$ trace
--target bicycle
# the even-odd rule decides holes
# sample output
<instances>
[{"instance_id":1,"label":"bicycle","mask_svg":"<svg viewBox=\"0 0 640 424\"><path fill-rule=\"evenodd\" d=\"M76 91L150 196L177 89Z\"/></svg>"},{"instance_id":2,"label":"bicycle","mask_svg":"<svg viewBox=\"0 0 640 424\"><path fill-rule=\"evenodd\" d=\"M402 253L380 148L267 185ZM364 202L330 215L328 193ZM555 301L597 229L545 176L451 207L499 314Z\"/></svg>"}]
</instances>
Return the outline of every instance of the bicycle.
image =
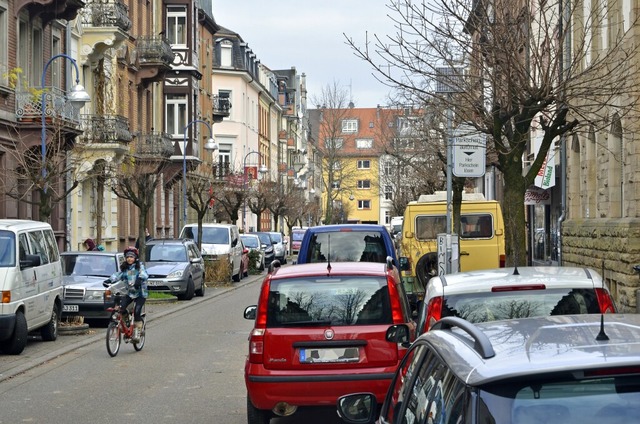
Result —
<instances>
[{"instance_id":1,"label":"bicycle","mask_svg":"<svg viewBox=\"0 0 640 424\"><path fill-rule=\"evenodd\" d=\"M106 308L112 313L107 329L106 340L107 350L110 356L114 357L118 354L123 336L125 343L129 343L133 335L134 331L133 307L134 303L131 303L127 309L129 312L126 319L123 318L120 309L121 293L115 293L115 306ZM146 324L145 313L144 308L141 316L143 324L140 334L140 339L136 342L132 342L133 346L136 351L141 351L145 344Z\"/></svg>"}]
</instances>

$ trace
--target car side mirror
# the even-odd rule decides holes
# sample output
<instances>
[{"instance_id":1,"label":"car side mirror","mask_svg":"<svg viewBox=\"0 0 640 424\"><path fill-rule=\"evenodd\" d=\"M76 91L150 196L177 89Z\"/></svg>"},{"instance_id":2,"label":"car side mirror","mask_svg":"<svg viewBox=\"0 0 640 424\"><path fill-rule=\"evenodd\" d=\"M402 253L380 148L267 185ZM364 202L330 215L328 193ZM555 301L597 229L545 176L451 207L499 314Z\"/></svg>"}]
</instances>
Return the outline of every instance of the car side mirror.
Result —
<instances>
[{"instance_id":1,"label":"car side mirror","mask_svg":"<svg viewBox=\"0 0 640 424\"><path fill-rule=\"evenodd\" d=\"M407 257L399 257L399 267L400 271L410 271L410 267L409 258Z\"/></svg>"},{"instance_id":2,"label":"car side mirror","mask_svg":"<svg viewBox=\"0 0 640 424\"><path fill-rule=\"evenodd\" d=\"M396 324L398 325L393 325L388 328L385 337L386 340L393 343L398 343L408 347L410 343L410 332L408 326L405 324Z\"/></svg>"},{"instance_id":3,"label":"car side mirror","mask_svg":"<svg viewBox=\"0 0 640 424\"><path fill-rule=\"evenodd\" d=\"M256 316L257 309L257 305L252 305L247 307L246 307L244 311L244 318L250 320L255 320Z\"/></svg>"},{"instance_id":4,"label":"car side mirror","mask_svg":"<svg viewBox=\"0 0 640 424\"><path fill-rule=\"evenodd\" d=\"M364 424L373 423L376 417L377 409L376 396L371 393L357 393L343 396L338 399L337 406L337 413L344 422L354 424Z\"/></svg>"}]
</instances>

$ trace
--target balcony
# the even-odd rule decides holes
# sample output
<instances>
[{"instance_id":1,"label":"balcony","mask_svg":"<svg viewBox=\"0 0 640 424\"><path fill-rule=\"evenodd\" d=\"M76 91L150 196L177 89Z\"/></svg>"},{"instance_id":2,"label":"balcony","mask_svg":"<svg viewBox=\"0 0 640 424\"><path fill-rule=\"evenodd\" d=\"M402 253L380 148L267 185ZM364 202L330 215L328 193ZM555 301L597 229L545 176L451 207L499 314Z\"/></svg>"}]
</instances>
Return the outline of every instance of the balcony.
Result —
<instances>
[{"instance_id":1,"label":"balcony","mask_svg":"<svg viewBox=\"0 0 640 424\"><path fill-rule=\"evenodd\" d=\"M136 76L138 84L146 87L149 83L162 81L166 73L172 69L174 54L167 39L160 36L141 36L136 41L137 65L139 70Z\"/></svg>"},{"instance_id":2,"label":"balcony","mask_svg":"<svg viewBox=\"0 0 640 424\"><path fill-rule=\"evenodd\" d=\"M66 92L57 87L44 87L44 113L46 122L76 129L80 122L80 114L78 109L67 99ZM18 121L22 123L33 122L35 121L40 123L42 119L43 106L41 93L39 88L31 91L16 91L15 114Z\"/></svg>"},{"instance_id":3,"label":"balcony","mask_svg":"<svg viewBox=\"0 0 640 424\"><path fill-rule=\"evenodd\" d=\"M137 137L137 142L132 153L136 158L149 160L158 159L168 159L173 154L174 150L172 139L168 134L161 132L151 132L147 133L140 133Z\"/></svg>"},{"instance_id":4,"label":"balcony","mask_svg":"<svg viewBox=\"0 0 640 424\"><path fill-rule=\"evenodd\" d=\"M80 12L81 22L83 26L82 43L82 63L87 60L96 61L102 58L105 51L110 48L118 48L128 36L128 32L132 25L128 12L127 6L119 0L103 3L93 0Z\"/></svg>"},{"instance_id":5,"label":"balcony","mask_svg":"<svg viewBox=\"0 0 640 424\"><path fill-rule=\"evenodd\" d=\"M230 116L230 110L232 106L229 98L227 97L214 96L213 101L213 107L214 105L213 114L213 119L214 123L222 122L224 118Z\"/></svg>"},{"instance_id":6,"label":"balcony","mask_svg":"<svg viewBox=\"0 0 640 424\"><path fill-rule=\"evenodd\" d=\"M81 125L84 133L78 139L87 144L111 144L120 145L129 143L134 138L129 128L129 120L123 116L117 115L82 115L81 120Z\"/></svg>"},{"instance_id":7,"label":"balcony","mask_svg":"<svg viewBox=\"0 0 640 424\"><path fill-rule=\"evenodd\" d=\"M85 6L84 2L80 0L17 0L15 4L15 17L24 9L29 10L30 20L37 17L41 18L43 27L55 19L71 21L77 17L79 10Z\"/></svg>"}]
</instances>

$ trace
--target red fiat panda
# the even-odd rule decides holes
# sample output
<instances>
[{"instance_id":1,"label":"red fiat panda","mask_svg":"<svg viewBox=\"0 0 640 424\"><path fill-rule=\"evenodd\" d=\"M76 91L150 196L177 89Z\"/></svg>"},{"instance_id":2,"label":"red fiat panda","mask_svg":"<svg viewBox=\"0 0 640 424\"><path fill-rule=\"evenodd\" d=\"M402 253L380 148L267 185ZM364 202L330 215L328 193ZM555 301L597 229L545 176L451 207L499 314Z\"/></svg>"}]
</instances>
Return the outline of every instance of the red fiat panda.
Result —
<instances>
[{"instance_id":1,"label":"red fiat panda","mask_svg":"<svg viewBox=\"0 0 640 424\"><path fill-rule=\"evenodd\" d=\"M266 276L262 284L258 304L245 308L244 317L256 321L249 337L249 353L245 367L245 379L247 390L247 414L249 423L269 423L271 417L292 415L299 407L333 405L342 394L363 391L376 393L378 402L383 403L390 381L407 348L386 340L386 331L394 324L409 325L412 341L415 336L415 324L411 318L410 308L396 268L389 263L318 263L298 265L286 268L277 268Z\"/></svg>"}]
</instances>

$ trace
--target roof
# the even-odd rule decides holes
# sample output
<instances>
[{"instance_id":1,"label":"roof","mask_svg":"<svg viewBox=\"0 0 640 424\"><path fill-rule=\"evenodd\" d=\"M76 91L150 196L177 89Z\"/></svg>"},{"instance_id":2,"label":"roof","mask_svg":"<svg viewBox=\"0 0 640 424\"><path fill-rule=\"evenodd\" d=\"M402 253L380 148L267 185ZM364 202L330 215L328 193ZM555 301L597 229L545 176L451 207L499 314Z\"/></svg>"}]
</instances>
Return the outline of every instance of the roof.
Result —
<instances>
[{"instance_id":1,"label":"roof","mask_svg":"<svg viewBox=\"0 0 640 424\"><path fill-rule=\"evenodd\" d=\"M456 375L470 385L479 385L505 379L553 373L562 373L616 367L637 366L640 355L640 314L603 314L605 332L610 340L600 341L596 340L601 328L601 314L552 316L488 322L474 325L488 337L496 356L484 358L473 348L474 341L468 333L456 328L451 330L433 329L419 338L433 346L447 361Z\"/></svg>"},{"instance_id":2,"label":"roof","mask_svg":"<svg viewBox=\"0 0 640 424\"><path fill-rule=\"evenodd\" d=\"M387 265L382 263L364 262L331 262L330 275L386 275L387 271ZM318 263L300 264L294 266L277 268L273 276L274 280L285 278L289 278L309 276L320 276L327 275L327 262Z\"/></svg>"},{"instance_id":3,"label":"roof","mask_svg":"<svg viewBox=\"0 0 640 424\"><path fill-rule=\"evenodd\" d=\"M312 227L308 229L311 232L319 233L326 232L334 232L343 230L352 231L380 231L385 230L386 232L386 228L384 225L374 224L333 224L329 225L324 225Z\"/></svg>"},{"instance_id":4,"label":"roof","mask_svg":"<svg viewBox=\"0 0 640 424\"><path fill-rule=\"evenodd\" d=\"M51 228L50 224L44 222L31 220L19 219L0 219L0 229L9 229L12 231L19 231L24 229L47 228Z\"/></svg>"}]
</instances>

